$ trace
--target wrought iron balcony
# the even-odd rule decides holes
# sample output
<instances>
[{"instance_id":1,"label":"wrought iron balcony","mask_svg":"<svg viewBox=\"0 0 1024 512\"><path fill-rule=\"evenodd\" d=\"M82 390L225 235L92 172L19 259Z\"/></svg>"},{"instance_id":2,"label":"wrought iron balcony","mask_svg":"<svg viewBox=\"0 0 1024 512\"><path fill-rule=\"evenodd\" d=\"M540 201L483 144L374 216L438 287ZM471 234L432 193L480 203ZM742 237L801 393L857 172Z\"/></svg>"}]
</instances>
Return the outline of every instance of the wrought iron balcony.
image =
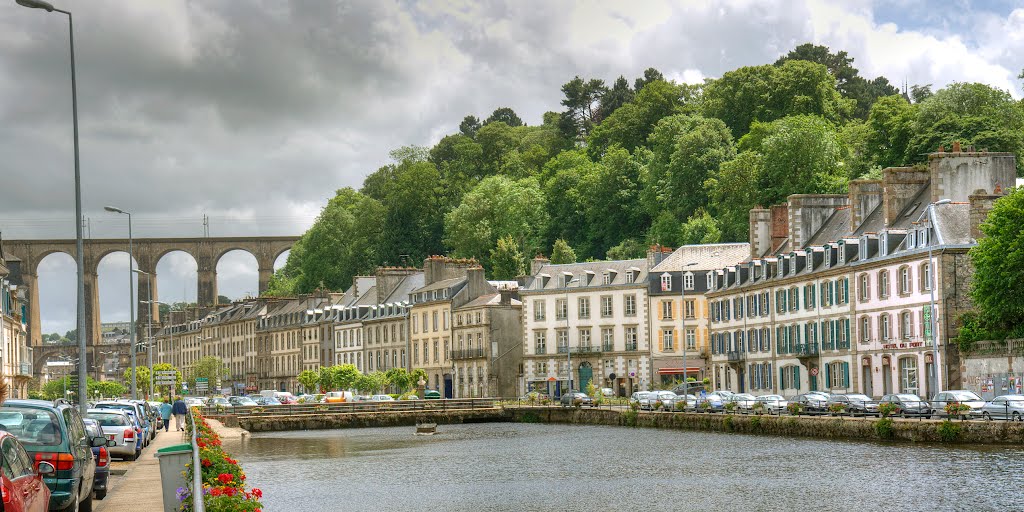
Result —
<instances>
[{"instance_id":1,"label":"wrought iron balcony","mask_svg":"<svg viewBox=\"0 0 1024 512\"><path fill-rule=\"evenodd\" d=\"M727 359L729 363L735 362L739 362L745 359L745 353L741 351L727 351Z\"/></svg>"},{"instance_id":2,"label":"wrought iron balcony","mask_svg":"<svg viewBox=\"0 0 1024 512\"><path fill-rule=\"evenodd\" d=\"M798 344L794 346L793 353L798 357L806 357L817 356L819 353L819 349L816 343L804 343L802 344Z\"/></svg>"},{"instance_id":3,"label":"wrought iron balcony","mask_svg":"<svg viewBox=\"0 0 1024 512\"><path fill-rule=\"evenodd\" d=\"M18 375L23 376L32 377L32 364L28 362L21 362L18 369Z\"/></svg>"},{"instance_id":4,"label":"wrought iron balcony","mask_svg":"<svg viewBox=\"0 0 1024 512\"><path fill-rule=\"evenodd\" d=\"M478 358L484 358L484 349L480 348L474 349L452 350L450 355L450 359L455 360L460 360Z\"/></svg>"},{"instance_id":5,"label":"wrought iron balcony","mask_svg":"<svg viewBox=\"0 0 1024 512\"><path fill-rule=\"evenodd\" d=\"M572 347L560 346L558 348L558 353L561 354L571 353L574 354L598 354L602 352L601 347L587 345L585 346Z\"/></svg>"}]
</instances>

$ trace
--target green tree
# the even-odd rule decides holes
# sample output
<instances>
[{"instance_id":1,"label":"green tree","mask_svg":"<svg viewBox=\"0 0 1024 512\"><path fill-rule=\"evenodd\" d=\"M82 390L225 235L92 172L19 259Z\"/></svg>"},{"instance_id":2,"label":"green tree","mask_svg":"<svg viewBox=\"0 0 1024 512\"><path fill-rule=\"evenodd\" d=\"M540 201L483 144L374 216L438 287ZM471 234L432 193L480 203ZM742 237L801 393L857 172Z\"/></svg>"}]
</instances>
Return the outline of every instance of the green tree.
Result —
<instances>
[{"instance_id":1,"label":"green tree","mask_svg":"<svg viewBox=\"0 0 1024 512\"><path fill-rule=\"evenodd\" d=\"M546 240L551 241L561 238L578 247L585 245L589 231L587 211L594 199L588 188L598 170L599 165L591 161L582 150L572 150L561 153L547 163L542 172L542 188L545 197L558 199L546 202L549 219Z\"/></svg>"},{"instance_id":2,"label":"green tree","mask_svg":"<svg viewBox=\"0 0 1024 512\"><path fill-rule=\"evenodd\" d=\"M718 221L702 208L693 215L682 225L680 239L680 245L709 244L718 243L722 241L722 233Z\"/></svg>"},{"instance_id":3,"label":"green tree","mask_svg":"<svg viewBox=\"0 0 1024 512\"><path fill-rule=\"evenodd\" d=\"M583 182L584 191L589 200L583 202L586 216L586 233L589 243L579 253L581 257L603 258L609 249L625 239L646 231L651 222L649 213L642 205L642 183L647 170L645 160L651 156L647 148L638 148L635 155L616 145L606 152L599 163Z\"/></svg>"},{"instance_id":4,"label":"green tree","mask_svg":"<svg viewBox=\"0 0 1024 512\"><path fill-rule=\"evenodd\" d=\"M398 262L400 255L407 255L414 260L421 260L430 255L443 253L442 239L444 214L448 206L445 202L446 195L437 167L428 161L418 162L402 162L382 202L384 212L382 224L371 228L365 225L374 222L366 220L370 216L360 219L359 224L373 233L383 231L379 238L379 258L363 257L364 265L372 266L373 262ZM501 123L493 123L480 130L478 137L489 127ZM367 240L374 240L374 236L367 236Z\"/></svg>"},{"instance_id":5,"label":"green tree","mask_svg":"<svg viewBox=\"0 0 1024 512\"><path fill-rule=\"evenodd\" d=\"M656 81L665 81L663 74L653 67L652 68L648 68L644 71L643 76L637 78L634 82L634 91L640 91L649 84Z\"/></svg>"},{"instance_id":6,"label":"green tree","mask_svg":"<svg viewBox=\"0 0 1024 512\"><path fill-rule=\"evenodd\" d=\"M867 128L866 150L870 160L876 165L883 167L892 167L904 165L906 161L907 148L913 135L915 117L917 109L901 96L890 96L880 99L874 104L868 117Z\"/></svg>"},{"instance_id":7,"label":"green tree","mask_svg":"<svg viewBox=\"0 0 1024 512\"><path fill-rule=\"evenodd\" d=\"M334 367L333 378L333 388L340 390L348 390L356 387L356 382L362 374L353 364L342 364Z\"/></svg>"},{"instance_id":8,"label":"green tree","mask_svg":"<svg viewBox=\"0 0 1024 512\"><path fill-rule=\"evenodd\" d=\"M376 394L380 392L390 384L385 373L378 371L367 374L362 374L357 377L354 384L355 389L362 393L371 394Z\"/></svg>"},{"instance_id":9,"label":"green tree","mask_svg":"<svg viewBox=\"0 0 1024 512\"><path fill-rule=\"evenodd\" d=\"M545 199L536 180L532 178L515 180L502 176L492 176L485 179L464 196L461 204L445 216L445 241L455 256L477 258L489 268L489 255L491 248L495 247L499 238L510 237L515 241L521 252L531 253L541 247L541 236L546 227L548 218L545 209Z\"/></svg>"},{"instance_id":10,"label":"green tree","mask_svg":"<svg viewBox=\"0 0 1024 512\"><path fill-rule=\"evenodd\" d=\"M741 148L760 152L763 156L762 167L758 182L760 201L764 205L778 204L791 194L808 193L841 193L845 191L845 177L840 164L843 150L834 127L826 120L817 116L801 115L788 117L769 123L755 123L750 132L739 144Z\"/></svg>"},{"instance_id":11,"label":"green tree","mask_svg":"<svg viewBox=\"0 0 1024 512\"><path fill-rule=\"evenodd\" d=\"M525 274L526 270L525 258L523 254L519 249L519 245L513 237L506 236L498 239L496 247L490 251L491 275L494 280L514 280L519 276Z\"/></svg>"},{"instance_id":12,"label":"green tree","mask_svg":"<svg viewBox=\"0 0 1024 512\"><path fill-rule=\"evenodd\" d=\"M620 75L613 85L600 99L598 110L598 117L602 119L606 118L621 106L632 101L634 97L634 93L625 77Z\"/></svg>"},{"instance_id":13,"label":"green tree","mask_svg":"<svg viewBox=\"0 0 1024 512\"><path fill-rule=\"evenodd\" d=\"M553 248L551 254L551 264L563 264L576 263L577 259L576 253L570 245L563 239L557 239L553 245Z\"/></svg>"},{"instance_id":14,"label":"green tree","mask_svg":"<svg viewBox=\"0 0 1024 512\"><path fill-rule=\"evenodd\" d=\"M195 383L197 378L206 378L210 389L215 389L219 380L223 377L230 375L229 369L219 357L211 356L204 356L191 365L190 369L189 390L195 390Z\"/></svg>"},{"instance_id":15,"label":"green tree","mask_svg":"<svg viewBox=\"0 0 1024 512\"><path fill-rule=\"evenodd\" d=\"M403 368L396 367L387 370L385 373L385 377L389 384L395 388L400 395L410 390L413 386L412 375Z\"/></svg>"},{"instance_id":16,"label":"green tree","mask_svg":"<svg viewBox=\"0 0 1024 512\"><path fill-rule=\"evenodd\" d=\"M500 107L493 112L483 123L483 126L493 122L502 122L511 127L523 126L523 122L513 109L506 107Z\"/></svg>"},{"instance_id":17,"label":"green tree","mask_svg":"<svg viewBox=\"0 0 1024 512\"><path fill-rule=\"evenodd\" d=\"M978 240L978 245L969 251L974 267L970 295L978 311L982 325L993 331L1016 336L1024 335L1024 256L1024 207L1024 187L1018 187L996 201L992 210L981 226L983 237Z\"/></svg>"},{"instance_id":18,"label":"green tree","mask_svg":"<svg viewBox=\"0 0 1024 512\"><path fill-rule=\"evenodd\" d=\"M149 388L148 387L150 372L149 367L142 365L136 365L136 376L137 390L140 397L147 392ZM131 388L131 367L125 369L123 374L125 386L130 390Z\"/></svg>"},{"instance_id":19,"label":"green tree","mask_svg":"<svg viewBox=\"0 0 1024 512\"><path fill-rule=\"evenodd\" d=\"M628 238L608 250L606 257L609 260L620 260L641 258L646 256L647 246L641 241L632 238Z\"/></svg>"},{"instance_id":20,"label":"green tree","mask_svg":"<svg viewBox=\"0 0 1024 512\"><path fill-rule=\"evenodd\" d=\"M762 172L762 164L763 156L758 151L743 151L732 160L722 163L716 176L707 180L704 185L709 195L711 208L722 232L721 236L723 241L747 241L749 226L749 210L758 206L767 206L771 203L764 202L759 191L758 183Z\"/></svg>"},{"instance_id":21,"label":"green tree","mask_svg":"<svg viewBox=\"0 0 1024 512\"><path fill-rule=\"evenodd\" d=\"M460 133L465 136L471 138L475 137L477 132L480 128L482 126L478 118L472 115L466 115L460 124L459 129Z\"/></svg>"},{"instance_id":22,"label":"green tree","mask_svg":"<svg viewBox=\"0 0 1024 512\"><path fill-rule=\"evenodd\" d=\"M168 363L157 363L153 365L153 372L171 371L175 371L175 384L172 386L165 386L155 385L155 391L158 395L163 396L169 394L177 393L183 380L181 371L176 367ZM148 389L148 379L147 384L139 389Z\"/></svg>"},{"instance_id":23,"label":"green tree","mask_svg":"<svg viewBox=\"0 0 1024 512\"><path fill-rule=\"evenodd\" d=\"M414 386L418 386L421 380L425 382L428 380L428 375L425 370L421 368L417 368L410 372L410 377L411 381Z\"/></svg>"},{"instance_id":24,"label":"green tree","mask_svg":"<svg viewBox=\"0 0 1024 512\"><path fill-rule=\"evenodd\" d=\"M790 60L800 60L812 62L824 65L836 80L836 88L844 97L857 101L853 114L855 118L866 119L870 109L876 100L881 96L898 95L899 91L889 83L886 78L880 77L870 80L860 76L858 70L852 65L854 60L844 50L833 54L828 47L804 43L776 61L775 65L779 66Z\"/></svg>"},{"instance_id":25,"label":"green tree","mask_svg":"<svg viewBox=\"0 0 1024 512\"><path fill-rule=\"evenodd\" d=\"M307 393L314 393L318 391L320 380L320 375L318 371L307 369L299 373L297 380L303 387Z\"/></svg>"},{"instance_id":26,"label":"green tree","mask_svg":"<svg viewBox=\"0 0 1024 512\"><path fill-rule=\"evenodd\" d=\"M338 366L321 366L317 372L318 382L317 380L317 385L321 392L325 392L334 390L334 385L336 378L336 374L338 370Z\"/></svg>"},{"instance_id":27,"label":"green tree","mask_svg":"<svg viewBox=\"0 0 1024 512\"><path fill-rule=\"evenodd\" d=\"M566 108L561 117L561 128L564 135L571 140L583 141L599 120L599 107L601 98L608 90L603 80L597 79L585 80L577 76L561 87L564 97L561 103Z\"/></svg>"},{"instance_id":28,"label":"green tree","mask_svg":"<svg viewBox=\"0 0 1024 512\"><path fill-rule=\"evenodd\" d=\"M931 88L932 84L918 85L916 84L911 86L909 95L914 104L917 104L923 102L934 94Z\"/></svg>"},{"instance_id":29,"label":"green tree","mask_svg":"<svg viewBox=\"0 0 1024 512\"><path fill-rule=\"evenodd\" d=\"M764 123L789 116L805 114L820 116L837 124L849 118L856 101L843 98L837 89L835 79L824 65L802 60L787 60L779 66L768 65L744 67L724 73L720 79L711 81L705 86L703 96L703 115L723 120L737 138L744 135L755 121Z\"/></svg>"},{"instance_id":30,"label":"green tree","mask_svg":"<svg viewBox=\"0 0 1024 512\"><path fill-rule=\"evenodd\" d=\"M701 90L699 86L671 83L660 80L654 80L637 91L633 101L622 105L595 127L587 140L587 151L592 159L598 160L612 147L617 145L631 153L636 148L647 144L650 135L661 119L676 114L684 113L691 114L696 112Z\"/></svg>"}]
</instances>

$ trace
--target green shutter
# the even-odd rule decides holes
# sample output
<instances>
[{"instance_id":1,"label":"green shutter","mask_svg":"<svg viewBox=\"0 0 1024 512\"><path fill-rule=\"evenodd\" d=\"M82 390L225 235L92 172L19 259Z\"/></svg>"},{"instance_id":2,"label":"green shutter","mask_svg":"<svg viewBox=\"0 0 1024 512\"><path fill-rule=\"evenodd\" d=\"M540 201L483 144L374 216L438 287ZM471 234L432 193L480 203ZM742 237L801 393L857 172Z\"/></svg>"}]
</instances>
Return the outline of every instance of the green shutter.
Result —
<instances>
[{"instance_id":1,"label":"green shutter","mask_svg":"<svg viewBox=\"0 0 1024 512\"><path fill-rule=\"evenodd\" d=\"M850 383L849 364L848 362L842 362L843 372L843 384L844 388L850 388Z\"/></svg>"},{"instance_id":2,"label":"green shutter","mask_svg":"<svg viewBox=\"0 0 1024 512\"><path fill-rule=\"evenodd\" d=\"M831 380L830 377L830 369L831 365L826 363L825 368L825 376L824 385L821 389L829 389Z\"/></svg>"},{"instance_id":3,"label":"green shutter","mask_svg":"<svg viewBox=\"0 0 1024 512\"><path fill-rule=\"evenodd\" d=\"M845 337L845 342L844 347L848 349L851 345L851 340L850 319L844 319Z\"/></svg>"},{"instance_id":4,"label":"green shutter","mask_svg":"<svg viewBox=\"0 0 1024 512\"><path fill-rule=\"evenodd\" d=\"M780 391L785 382L785 368L780 368L780 377L779 381Z\"/></svg>"},{"instance_id":5,"label":"green shutter","mask_svg":"<svg viewBox=\"0 0 1024 512\"><path fill-rule=\"evenodd\" d=\"M793 387L794 389L799 390L800 388L800 375L799 366L793 366L792 368L793 382L794 380Z\"/></svg>"}]
</instances>

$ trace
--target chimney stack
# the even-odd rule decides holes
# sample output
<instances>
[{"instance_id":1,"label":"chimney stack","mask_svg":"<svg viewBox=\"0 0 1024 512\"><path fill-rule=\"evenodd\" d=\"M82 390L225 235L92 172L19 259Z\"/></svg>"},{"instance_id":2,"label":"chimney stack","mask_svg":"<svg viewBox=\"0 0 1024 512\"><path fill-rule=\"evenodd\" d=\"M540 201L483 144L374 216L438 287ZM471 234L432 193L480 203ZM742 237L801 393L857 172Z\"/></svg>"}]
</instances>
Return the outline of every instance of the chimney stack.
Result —
<instances>
[{"instance_id":1,"label":"chimney stack","mask_svg":"<svg viewBox=\"0 0 1024 512\"><path fill-rule=\"evenodd\" d=\"M995 201L1001 197L1000 195L969 195L969 213L970 237L975 241L983 237L983 233L980 230L980 226L986 219L993 207Z\"/></svg>"},{"instance_id":2,"label":"chimney stack","mask_svg":"<svg viewBox=\"0 0 1024 512\"><path fill-rule=\"evenodd\" d=\"M789 235L792 249L801 249L808 244L811 238L831 216L839 208L848 206L849 200L848 195L814 194L797 194L788 196Z\"/></svg>"},{"instance_id":3,"label":"chimney stack","mask_svg":"<svg viewBox=\"0 0 1024 512\"><path fill-rule=\"evenodd\" d=\"M854 180L849 182L849 200L851 207L851 219L850 228L851 232L855 232L863 223L866 218L882 201L883 191L883 182L880 180Z\"/></svg>"},{"instance_id":4,"label":"chimney stack","mask_svg":"<svg viewBox=\"0 0 1024 512\"><path fill-rule=\"evenodd\" d=\"M542 267L549 264L550 260L546 258L541 254L536 255L531 262L531 270L530 268L531 275L535 275L539 273Z\"/></svg>"},{"instance_id":5,"label":"chimney stack","mask_svg":"<svg viewBox=\"0 0 1024 512\"><path fill-rule=\"evenodd\" d=\"M882 194L884 221L885 227L891 227L896 221L898 216L909 203L920 191L922 186L928 185L930 173L926 170L904 167L883 169Z\"/></svg>"},{"instance_id":6,"label":"chimney stack","mask_svg":"<svg viewBox=\"0 0 1024 512\"><path fill-rule=\"evenodd\" d=\"M929 155L927 172L930 179L930 201L934 202L943 199L949 199L954 202L968 202L970 195L996 195L1000 192L1014 186L1017 177L1015 157L1013 153L982 152L933 153Z\"/></svg>"},{"instance_id":7,"label":"chimney stack","mask_svg":"<svg viewBox=\"0 0 1024 512\"><path fill-rule=\"evenodd\" d=\"M771 210L763 208L754 208L749 211L749 235L750 255L751 259L756 259L764 256L772 250L772 233Z\"/></svg>"}]
</instances>

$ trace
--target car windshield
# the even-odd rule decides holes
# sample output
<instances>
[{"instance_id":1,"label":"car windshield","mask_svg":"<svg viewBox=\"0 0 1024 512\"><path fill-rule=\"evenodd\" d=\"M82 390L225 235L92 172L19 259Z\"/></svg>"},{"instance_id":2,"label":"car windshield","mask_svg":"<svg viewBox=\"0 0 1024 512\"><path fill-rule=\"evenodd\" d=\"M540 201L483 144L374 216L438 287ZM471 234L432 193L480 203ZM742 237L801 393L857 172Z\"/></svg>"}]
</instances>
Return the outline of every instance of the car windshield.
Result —
<instances>
[{"instance_id":1,"label":"car windshield","mask_svg":"<svg viewBox=\"0 0 1024 512\"><path fill-rule=\"evenodd\" d=\"M916 395L896 395L896 398L898 398L901 400L905 400L909 402L920 402L922 398Z\"/></svg>"},{"instance_id":2,"label":"car windshield","mask_svg":"<svg viewBox=\"0 0 1024 512\"><path fill-rule=\"evenodd\" d=\"M114 427L119 426L124 426L128 425L128 420L124 415L111 413L87 413L86 417L97 421L102 426L110 426Z\"/></svg>"},{"instance_id":3,"label":"car windshield","mask_svg":"<svg viewBox=\"0 0 1024 512\"><path fill-rule=\"evenodd\" d=\"M972 392L966 391L961 391L959 392L954 392L950 393L955 397L956 400L965 401L976 401L982 399L977 395Z\"/></svg>"},{"instance_id":4,"label":"car windshield","mask_svg":"<svg viewBox=\"0 0 1024 512\"><path fill-rule=\"evenodd\" d=\"M846 396L849 397L847 398L854 400L863 401L867 401L872 400L868 396L861 394L851 394Z\"/></svg>"},{"instance_id":5,"label":"car windshield","mask_svg":"<svg viewBox=\"0 0 1024 512\"><path fill-rule=\"evenodd\" d=\"M55 445L61 443L61 427L56 415L51 411L27 407L22 407L6 405L0 411L0 426L18 438L25 445Z\"/></svg>"}]
</instances>

